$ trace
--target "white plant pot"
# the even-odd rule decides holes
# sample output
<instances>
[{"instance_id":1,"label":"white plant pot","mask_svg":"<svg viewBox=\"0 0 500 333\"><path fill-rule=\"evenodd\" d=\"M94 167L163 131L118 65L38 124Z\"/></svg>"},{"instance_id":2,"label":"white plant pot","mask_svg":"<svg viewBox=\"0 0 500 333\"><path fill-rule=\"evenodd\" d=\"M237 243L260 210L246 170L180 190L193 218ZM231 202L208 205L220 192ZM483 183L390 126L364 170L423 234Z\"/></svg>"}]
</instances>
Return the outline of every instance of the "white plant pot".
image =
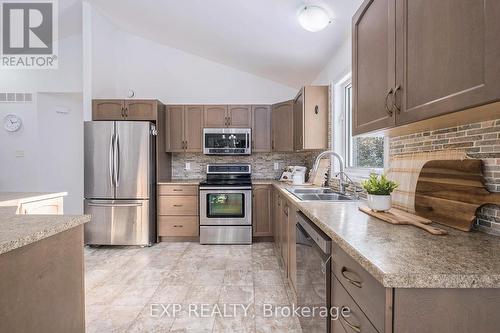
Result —
<instances>
[{"instance_id":1,"label":"white plant pot","mask_svg":"<svg viewBox=\"0 0 500 333\"><path fill-rule=\"evenodd\" d=\"M368 194L367 196L368 206L374 211L383 211L381 212L387 211L391 209L391 196L389 195L374 195Z\"/></svg>"}]
</instances>

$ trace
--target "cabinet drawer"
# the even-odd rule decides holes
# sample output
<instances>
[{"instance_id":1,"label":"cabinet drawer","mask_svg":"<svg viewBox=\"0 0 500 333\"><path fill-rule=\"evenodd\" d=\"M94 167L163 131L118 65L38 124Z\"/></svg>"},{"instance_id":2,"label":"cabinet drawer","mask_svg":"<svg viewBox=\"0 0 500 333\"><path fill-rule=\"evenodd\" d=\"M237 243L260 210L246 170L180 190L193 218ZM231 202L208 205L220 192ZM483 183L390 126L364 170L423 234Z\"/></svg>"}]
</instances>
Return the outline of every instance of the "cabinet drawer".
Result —
<instances>
[{"instance_id":1,"label":"cabinet drawer","mask_svg":"<svg viewBox=\"0 0 500 333\"><path fill-rule=\"evenodd\" d=\"M332 244L332 269L333 273L367 316L373 324L380 332L384 332L385 302L386 289L373 277L356 262L336 244Z\"/></svg>"},{"instance_id":2,"label":"cabinet drawer","mask_svg":"<svg viewBox=\"0 0 500 333\"><path fill-rule=\"evenodd\" d=\"M158 211L158 215L170 215L168 216L177 215L198 215L198 196L159 196Z\"/></svg>"},{"instance_id":3,"label":"cabinet drawer","mask_svg":"<svg viewBox=\"0 0 500 333\"><path fill-rule=\"evenodd\" d=\"M338 320L347 332L352 333L358 332L369 333L379 333L353 299L347 292L339 281L335 276L332 276L331 281L332 281L331 298L332 306L337 308L339 312L339 316ZM342 316L342 309L346 307L350 309L349 316Z\"/></svg>"},{"instance_id":4,"label":"cabinet drawer","mask_svg":"<svg viewBox=\"0 0 500 333\"><path fill-rule=\"evenodd\" d=\"M158 195L175 195L179 196L182 195L193 196L197 196L198 194L198 186L196 185L159 185L158 188Z\"/></svg>"},{"instance_id":5,"label":"cabinet drawer","mask_svg":"<svg viewBox=\"0 0 500 333\"><path fill-rule=\"evenodd\" d=\"M158 221L158 235L167 237L170 236L198 236L199 230L198 224L199 216L159 216Z\"/></svg>"}]
</instances>

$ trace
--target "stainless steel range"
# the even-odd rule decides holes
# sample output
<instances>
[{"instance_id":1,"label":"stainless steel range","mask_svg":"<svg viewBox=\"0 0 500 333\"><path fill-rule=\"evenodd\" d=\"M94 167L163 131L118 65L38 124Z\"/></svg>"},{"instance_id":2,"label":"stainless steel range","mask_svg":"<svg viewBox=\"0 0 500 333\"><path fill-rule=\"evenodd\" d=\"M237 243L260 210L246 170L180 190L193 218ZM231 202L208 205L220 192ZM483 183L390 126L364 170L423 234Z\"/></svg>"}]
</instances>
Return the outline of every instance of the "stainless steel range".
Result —
<instances>
[{"instance_id":1,"label":"stainless steel range","mask_svg":"<svg viewBox=\"0 0 500 333\"><path fill-rule=\"evenodd\" d=\"M200 183L199 193L200 197L200 244L252 244L252 198L251 165L247 164L209 164L207 167L207 179Z\"/></svg>"}]
</instances>

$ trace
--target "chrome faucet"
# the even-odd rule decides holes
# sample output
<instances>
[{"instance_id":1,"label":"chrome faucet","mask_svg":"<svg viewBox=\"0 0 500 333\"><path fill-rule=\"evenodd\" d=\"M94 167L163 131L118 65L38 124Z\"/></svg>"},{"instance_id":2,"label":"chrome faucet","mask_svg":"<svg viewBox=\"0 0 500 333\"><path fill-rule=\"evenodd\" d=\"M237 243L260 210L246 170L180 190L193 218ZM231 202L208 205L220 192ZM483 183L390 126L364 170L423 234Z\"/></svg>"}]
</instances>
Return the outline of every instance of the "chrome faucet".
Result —
<instances>
[{"instance_id":1,"label":"chrome faucet","mask_svg":"<svg viewBox=\"0 0 500 333\"><path fill-rule=\"evenodd\" d=\"M339 173L339 178L340 182L339 191L340 193L345 194L345 190L344 179L345 175L344 168L344 160L342 156L337 153L333 151L324 151L317 156L314 164L312 168L313 172L317 172L319 166L320 160L326 156L333 156L337 158L339 163L340 172Z\"/></svg>"}]
</instances>

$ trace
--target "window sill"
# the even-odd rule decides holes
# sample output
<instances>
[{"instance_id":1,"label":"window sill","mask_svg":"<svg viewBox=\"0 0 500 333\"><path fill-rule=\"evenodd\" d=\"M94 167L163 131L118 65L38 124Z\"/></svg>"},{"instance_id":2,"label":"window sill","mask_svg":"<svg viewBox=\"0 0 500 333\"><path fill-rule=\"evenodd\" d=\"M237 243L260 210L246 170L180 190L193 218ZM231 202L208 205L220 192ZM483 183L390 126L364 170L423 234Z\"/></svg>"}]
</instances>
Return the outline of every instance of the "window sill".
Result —
<instances>
[{"instance_id":1,"label":"window sill","mask_svg":"<svg viewBox=\"0 0 500 333\"><path fill-rule=\"evenodd\" d=\"M384 171L384 169L378 169L372 168L374 169L354 168L349 168L345 170L346 175L351 178L354 182L359 184L362 181L368 179L371 173L382 174ZM335 176L331 178L334 179L338 179Z\"/></svg>"}]
</instances>

